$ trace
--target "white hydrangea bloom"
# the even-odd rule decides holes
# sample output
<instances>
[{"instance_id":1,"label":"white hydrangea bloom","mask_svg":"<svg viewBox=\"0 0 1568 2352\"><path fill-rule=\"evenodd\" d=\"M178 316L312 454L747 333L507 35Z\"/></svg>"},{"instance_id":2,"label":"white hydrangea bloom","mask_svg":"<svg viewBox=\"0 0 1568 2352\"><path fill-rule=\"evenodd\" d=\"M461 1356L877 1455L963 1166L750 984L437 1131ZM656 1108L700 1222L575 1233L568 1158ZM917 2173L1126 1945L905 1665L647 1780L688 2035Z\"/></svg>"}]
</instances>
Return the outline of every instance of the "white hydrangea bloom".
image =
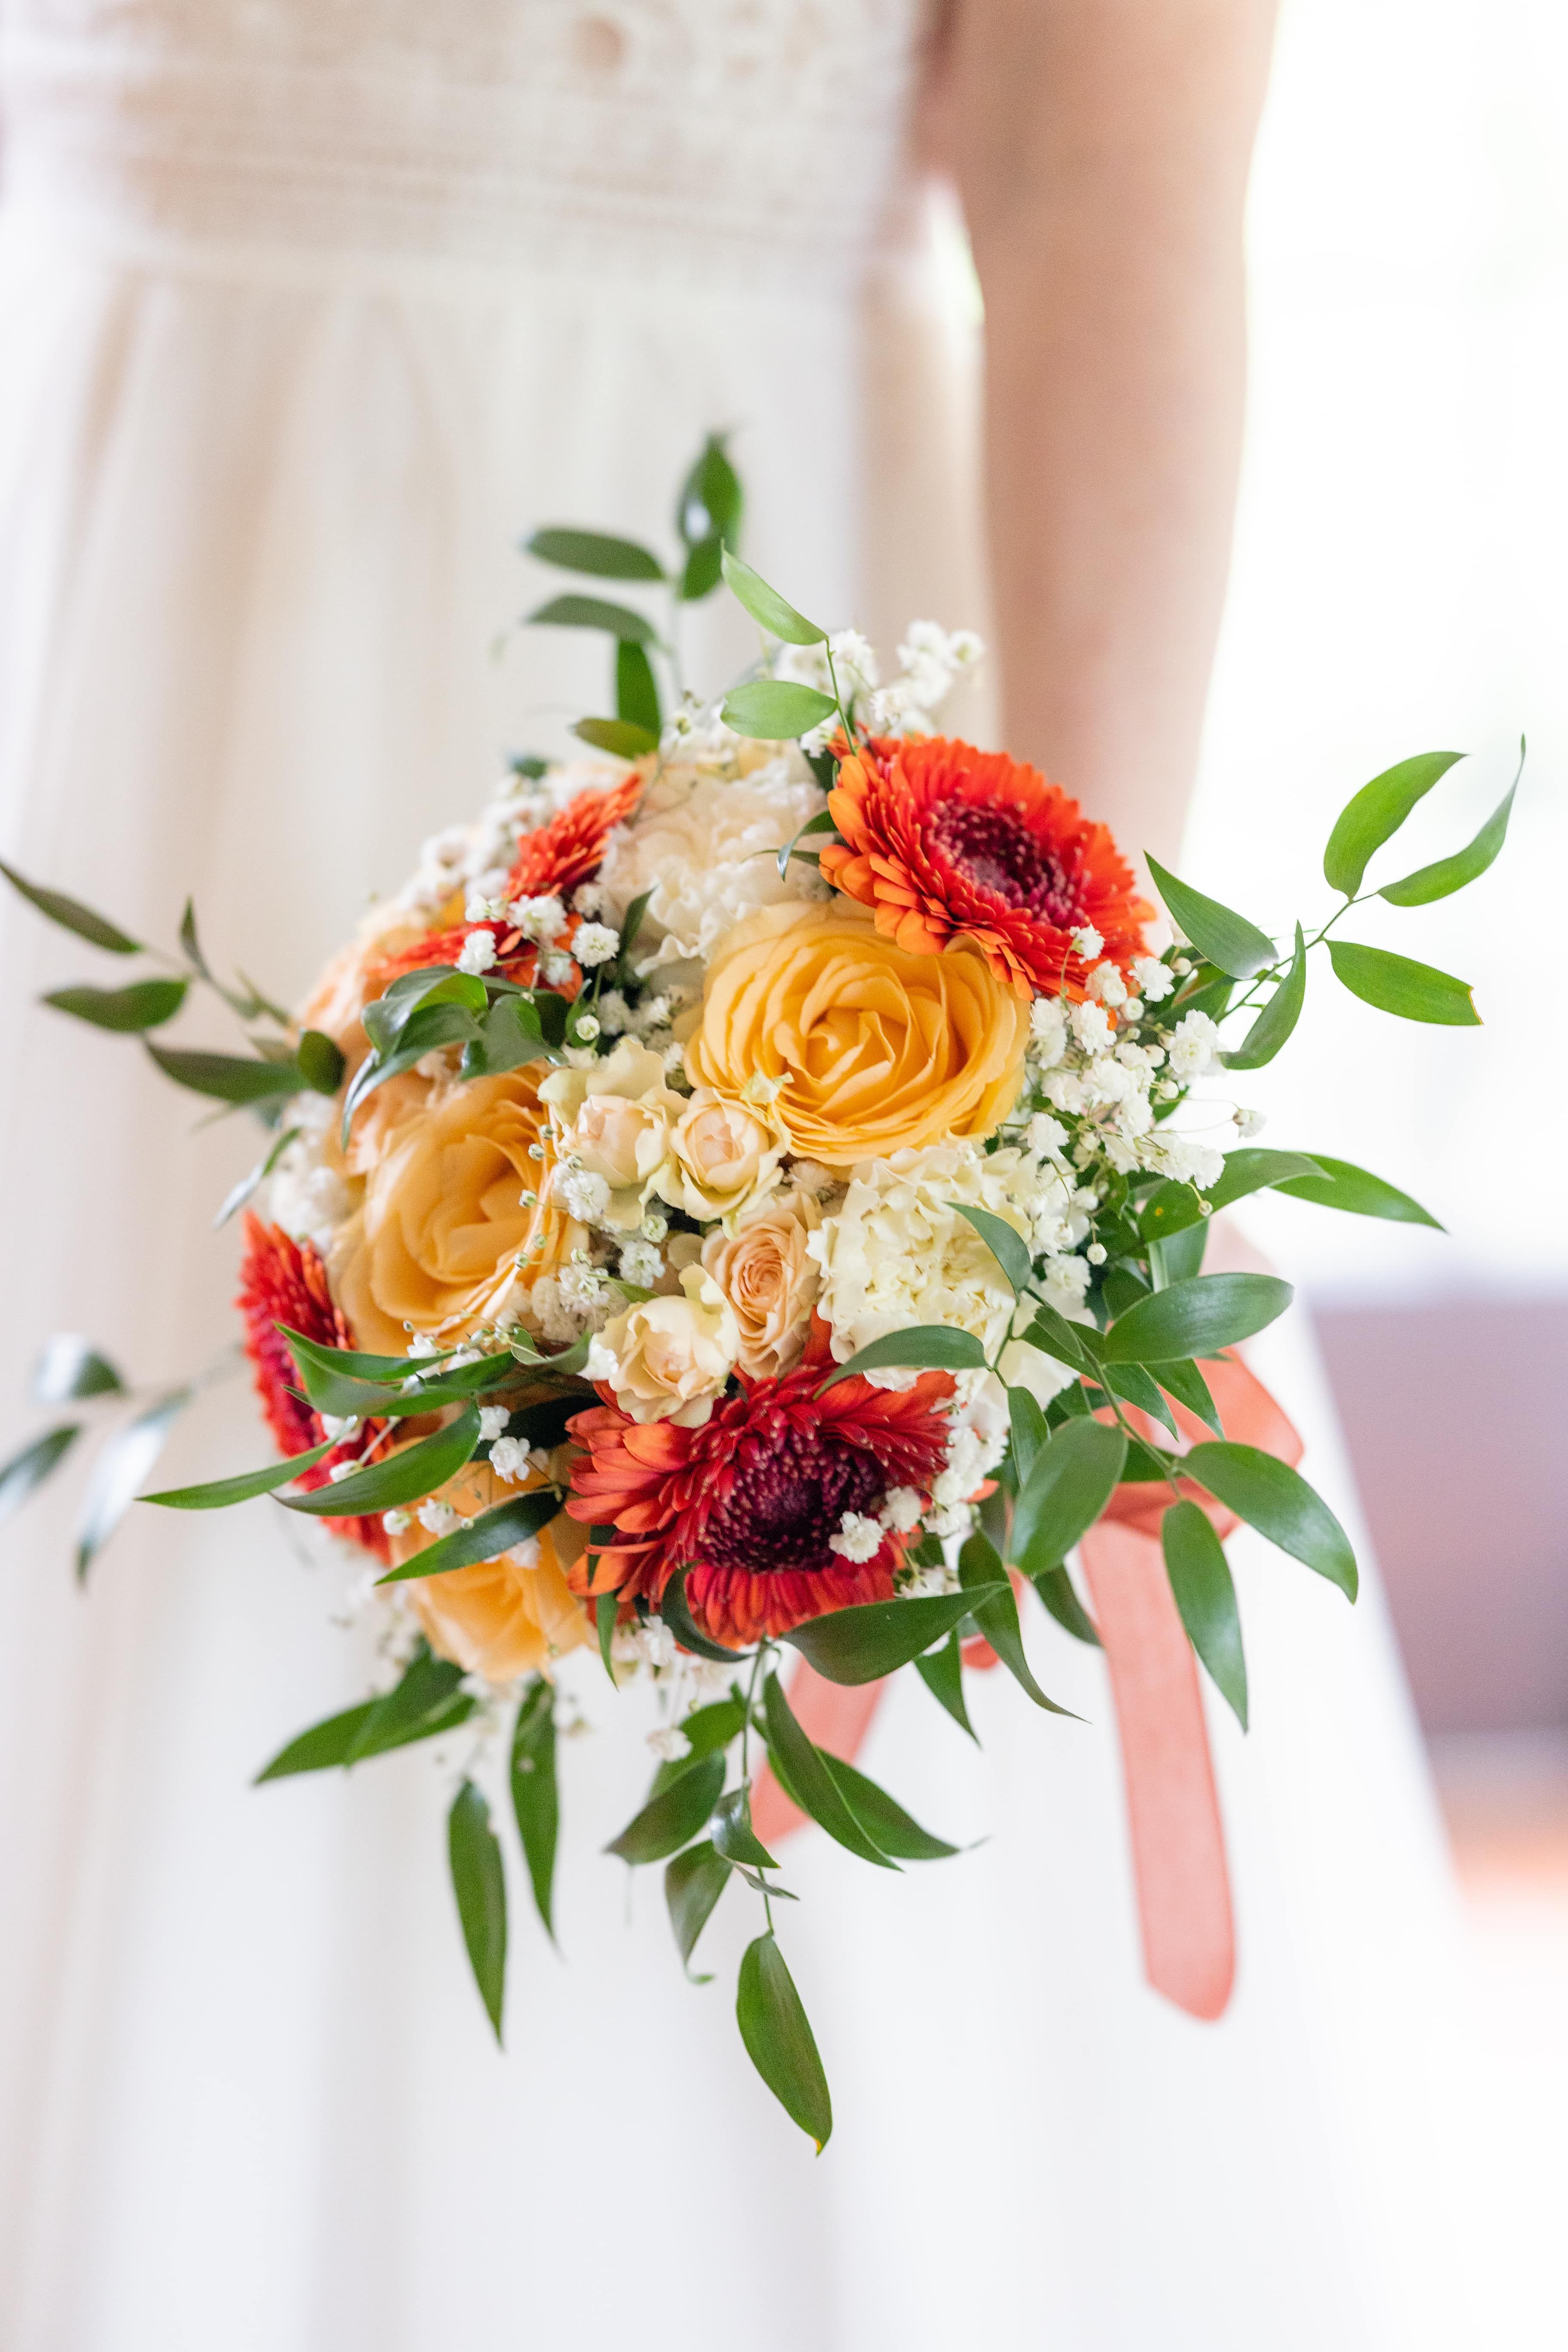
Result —
<instances>
[{"instance_id":1,"label":"white hydrangea bloom","mask_svg":"<svg viewBox=\"0 0 1568 2352\"><path fill-rule=\"evenodd\" d=\"M878 1337L917 1325L939 1323L971 1330L991 1353L1008 1331L1015 1297L993 1253L955 1203L984 1207L1013 1226L1033 1254L1067 1245L1069 1190L1062 1174L1014 1146L986 1156L970 1142L954 1142L855 1164L844 1202L807 1239L806 1249L823 1273L822 1311L830 1324L835 1359L842 1362ZM891 1374L872 1374L878 1383L894 1385Z\"/></svg>"},{"instance_id":2,"label":"white hydrangea bloom","mask_svg":"<svg viewBox=\"0 0 1568 2352\"><path fill-rule=\"evenodd\" d=\"M828 891L812 866L794 859L781 880L775 855L825 804L825 797L797 755L785 753L732 780L692 773L684 767L652 787L633 818L611 832L600 872L606 919L622 924L634 898L650 893L633 956L644 970L710 956L735 925L766 906L823 898Z\"/></svg>"}]
</instances>

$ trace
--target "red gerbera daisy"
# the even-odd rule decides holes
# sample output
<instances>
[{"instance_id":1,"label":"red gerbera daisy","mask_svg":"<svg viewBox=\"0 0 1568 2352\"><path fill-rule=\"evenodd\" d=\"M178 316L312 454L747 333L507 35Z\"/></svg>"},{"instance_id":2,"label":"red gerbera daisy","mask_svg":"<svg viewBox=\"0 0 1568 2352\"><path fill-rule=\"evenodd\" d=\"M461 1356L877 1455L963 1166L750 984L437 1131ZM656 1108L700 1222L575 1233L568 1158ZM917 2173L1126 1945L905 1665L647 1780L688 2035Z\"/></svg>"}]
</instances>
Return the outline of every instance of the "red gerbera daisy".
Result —
<instances>
[{"instance_id":1,"label":"red gerbera daisy","mask_svg":"<svg viewBox=\"0 0 1568 2352\"><path fill-rule=\"evenodd\" d=\"M814 1364L774 1381L747 1382L698 1428L635 1422L611 1401L578 1414L567 1426L588 1454L574 1466L569 1512L581 1522L615 1528L614 1542L586 1558L574 1575L574 1590L595 1595L613 1591L658 1602L675 1572L687 1570L686 1598L695 1622L718 1642L740 1648L835 1609L891 1598L908 1537L886 1528L873 1555L857 1562L830 1546L848 1512L872 1521L891 1489L911 1488L925 1505L945 1459L950 1424L939 1408L952 1391L948 1374L928 1370L908 1391L890 1391L852 1376L816 1397L823 1369Z\"/></svg>"},{"instance_id":2,"label":"red gerbera daisy","mask_svg":"<svg viewBox=\"0 0 1568 2352\"><path fill-rule=\"evenodd\" d=\"M1145 950L1142 926L1155 911L1135 895L1134 879L1107 828L1083 820L1077 803L1028 766L946 738L871 740L842 760L828 807L843 840L821 850L821 872L847 895L874 908L878 928L911 953L935 954L956 938L971 938L1021 997L1037 991L1081 997L1090 965L1072 949L1072 933L1091 926L1103 939L1102 957L1122 964Z\"/></svg>"},{"instance_id":3,"label":"red gerbera daisy","mask_svg":"<svg viewBox=\"0 0 1568 2352\"><path fill-rule=\"evenodd\" d=\"M281 1323L325 1347L353 1348L353 1334L331 1297L323 1262L310 1243L298 1244L279 1227L264 1225L248 1212L245 1220L246 1246L237 1302L246 1325L246 1351L254 1367L256 1390L280 1453L290 1457L319 1444L326 1433L319 1414L295 1392L299 1374L277 1325ZM378 1516L326 1520L327 1527L384 1559L390 1556L387 1537ZM374 1423L301 1474L300 1483L309 1490L323 1486L335 1461L358 1457L367 1434L374 1435L380 1425Z\"/></svg>"}]
</instances>

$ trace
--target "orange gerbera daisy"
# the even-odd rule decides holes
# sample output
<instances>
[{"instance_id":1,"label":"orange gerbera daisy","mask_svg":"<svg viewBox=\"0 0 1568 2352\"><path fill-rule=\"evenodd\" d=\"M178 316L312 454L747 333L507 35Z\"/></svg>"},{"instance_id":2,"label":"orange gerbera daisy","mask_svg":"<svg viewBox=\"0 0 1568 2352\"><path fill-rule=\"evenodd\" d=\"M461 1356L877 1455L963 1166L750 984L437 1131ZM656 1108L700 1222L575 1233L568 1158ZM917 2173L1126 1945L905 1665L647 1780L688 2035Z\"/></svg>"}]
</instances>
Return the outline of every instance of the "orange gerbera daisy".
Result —
<instances>
[{"instance_id":1,"label":"orange gerbera daisy","mask_svg":"<svg viewBox=\"0 0 1568 2352\"><path fill-rule=\"evenodd\" d=\"M579 793L544 826L524 837L508 878L507 898L553 894L563 898L599 867L608 833L630 814L644 789L645 778L639 770L632 770L619 783L603 790Z\"/></svg>"},{"instance_id":2,"label":"orange gerbera daisy","mask_svg":"<svg viewBox=\"0 0 1568 2352\"><path fill-rule=\"evenodd\" d=\"M821 850L821 872L844 893L874 909L878 928L910 953L935 954L955 939L968 938L983 950L996 974L1025 998L1036 992L1080 997L1093 960L1082 959L1071 944L1075 931L1090 926L1103 940L1102 957L1123 964L1146 948L1142 927L1155 911L1135 895L1134 879L1107 828L1083 820L1078 805L1031 767L955 740L872 739L842 760L828 806L842 840Z\"/></svg>"},{"instance_id":3,"label":"orange gerbera daisy","mask_svg":"<svg viewBox=\"0 0 1568 2352\"><path fill-rule=\"evenodd\" d=\"M500 897L508 903L522 898L553 896L563 899L598 868L609 832L630 813L644 788L644 776L636 769L615 786L580 793L544 825L523 838ZM506 921L461 922L432 932L377 963L367 980L367 995L379 996L401 973L441 964L456 964L466 942L475 930L488 929L496 942L495 971L526 988L536 984L539 950ZM554 984L557 992L573 1002L582 988L582 972L575 965L569 979ZM572 915L557 945L568 950L581 918Z\"/></svg>"},{"instance_id":4,"label":"orange gerbera daisy","mask_svg":"<svg viewBox=\"0 0 1568 2352\"><path fill-rule=\"evenodd\" d=\"M924 1507L945 1460L950 1423L939 1409L952 1391L949 1375L928 1370L906 1391L887 1391L854 1376L815 1396L824 1368L810 1364L774 1381L746 1381L698 1428L634 1422L611 1401L576 1415L567 1427L587 1454L574 1465L569 1513L582 1522L615 1529L605 1549L590 1552L572 1575L575 1591L658 1601L675 1572L687 1570L686 1598L695 1622L719 1643L740 1648L829 1611L893 1597L893 1577L913 1536L884 1528L871 1555L858 1561L831 1548L847 1512L871 1523L893 1488L913 1489Z\"/></svg>"},{"instance_id":5,"label":"orange gerbera daisy","mask_svg":"<svg viewBox=\"0 0 1568 2352\"><path fill-rule=\"evenodd\" d=\"M343 1315L332 1300L323 1263L310 1243L298 1244L279 1226L267 1226L248 1212L245 1223L246 1246L237 1302L246 1325L246 1351L254 1368L256 1391L280 1453L289 1457L320 1444L326 1433L319 1414L297 1392L298 1372L278 1325L281 1323L324 1347L353 1348L353 1339ZM327 1519L327 1527L385 1560L389 1556L388 1538L378 1516ZM383 1424L374 1423L300 1475L300 1484L309 1490L324 1485L335 1462L359 1456L367 1434L374 1436Z\"/></svg>"}]
</instances>

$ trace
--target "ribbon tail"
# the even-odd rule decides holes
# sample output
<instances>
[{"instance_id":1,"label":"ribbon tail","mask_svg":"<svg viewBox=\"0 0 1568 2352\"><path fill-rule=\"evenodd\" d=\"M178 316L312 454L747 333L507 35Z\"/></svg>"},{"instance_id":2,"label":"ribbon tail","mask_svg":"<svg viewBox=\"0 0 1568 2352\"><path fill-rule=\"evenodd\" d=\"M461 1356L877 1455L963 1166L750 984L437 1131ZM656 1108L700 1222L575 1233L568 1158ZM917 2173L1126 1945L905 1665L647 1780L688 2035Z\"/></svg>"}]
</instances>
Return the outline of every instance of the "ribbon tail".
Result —
<instances>
[{"instance_id":1,"label":"ribbon tail","mask_svg":"<svg viewBox=\"0 0 1568 2352\"><path fill-rule=\"evenodd\" d=\"M787 1692L792 1711L812 1742L845 1761L853 1761L867 1735L886 1686L885 1680L846 1687L819 1675L802 1657L797 1664ZM770 1846L805 1824L808 1819L781 1788L770 1767L764 1766L752 1785L752 1823L763 1844Z\"/></svg>"},{"instance_id":2,"label":"ribbon tail","mask_svg":"<svg viewBox=\"0 0 1568 2352\"><path fill-rule=\"evenodd\" d=\"M1153 1988L1196 2019L1216 2020L1227 2006L1235 1973L1234 1922L1223 1831L1195 1662L1172 1596L1158 1538L1109 1518L1099 1523L1082 1541L1081 1555L1108 1665L1120 1734L1146 1978Z\"/></svg>"}]
</instances>

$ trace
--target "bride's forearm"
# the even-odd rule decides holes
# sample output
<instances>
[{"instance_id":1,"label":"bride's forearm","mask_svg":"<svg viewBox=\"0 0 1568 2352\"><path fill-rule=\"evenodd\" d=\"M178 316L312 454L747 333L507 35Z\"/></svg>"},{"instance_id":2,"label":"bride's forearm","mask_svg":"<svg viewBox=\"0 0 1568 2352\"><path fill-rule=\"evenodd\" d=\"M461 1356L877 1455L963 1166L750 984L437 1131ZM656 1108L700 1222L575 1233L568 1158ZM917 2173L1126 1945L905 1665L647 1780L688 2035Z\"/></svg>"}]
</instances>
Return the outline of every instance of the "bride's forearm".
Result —
<instances>
[{"instance_id":1,"label":"bride's forearm","mask_svg":"<svg viewBox=\"0 0 1568 2352\"><path fill-rule=\"evenodd\" d=\"M1242 219L1247 166L1267 69L1272 0L974 0L954 16L944 61L947 144L964 202L986 309L986 461L988 520L1007 740L1110 821L1129 850L1174 856L1191 786L1228 559L1240 441L1245 359Z\"/></svg>"}]
</instances>

